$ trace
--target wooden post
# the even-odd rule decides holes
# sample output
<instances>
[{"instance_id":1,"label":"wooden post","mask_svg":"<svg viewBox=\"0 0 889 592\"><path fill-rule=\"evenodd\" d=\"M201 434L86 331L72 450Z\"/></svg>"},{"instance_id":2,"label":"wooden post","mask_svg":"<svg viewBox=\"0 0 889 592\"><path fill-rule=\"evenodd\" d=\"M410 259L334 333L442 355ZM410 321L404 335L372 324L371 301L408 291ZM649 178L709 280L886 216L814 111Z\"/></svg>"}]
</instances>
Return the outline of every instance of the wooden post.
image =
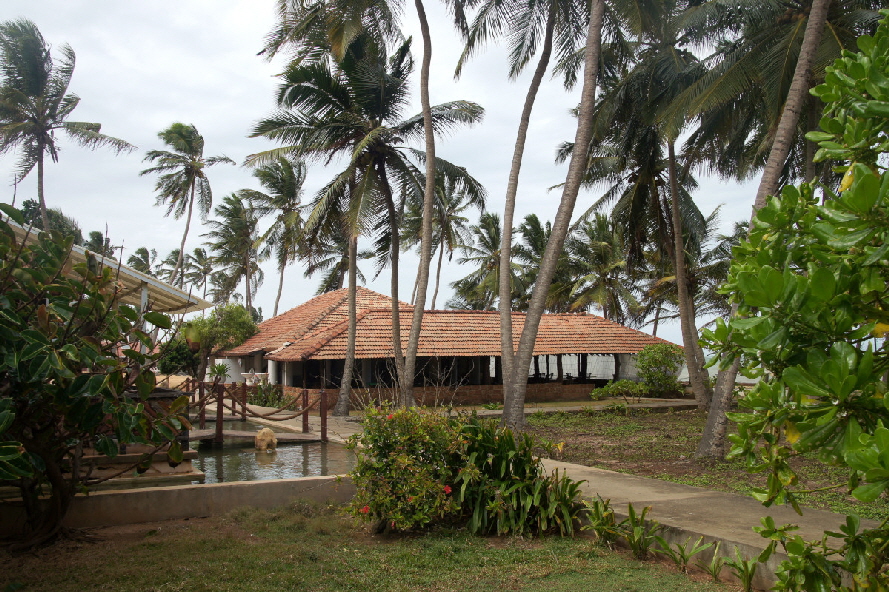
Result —
<instances>
[{"instance_id":1,"label":"wooden post","mask_svg":"<svg viewBox=\"0 0 889 592\"><path fill-rule=\"evenodd\" d=\"M614 371L613 380L615 381L619 380L620 372L620 361L619 354L613 354L614 362Z\"/></svg>"},{"instance_id":2,"label":"wooden post","mask_svg":"<svg viewBox=\"0 0 889 592\"><path fill-rule=\"evenodd\" d=\"M247 397L248 398L246 381L242 383L241 394L241 421L246 421Z\"/></svg>"},{"instance_id":3,"label":"wooden post","mask_svg":"<svg viewBox=\"0 0 889 592\"><path fill-rule=\"evenodd\" d=\"M216 395L216 404L217 408L216 415L216 421L214 443L222 444L223 440L223 424L224 404L223 406L224 398L224 386L221 382L215 385Z\"/></svg>"},{"instance_id":4,"label":"wooden post","mask_svg":"<svg viewBox=\"0 0 889 592\"><path fill-rule=\"evenodd\" d=\"M302 402L301 402L303 410L302 419L302 432L307 434L310 430L309 423L309 408L308 410L309 403L308 390L305 388L303 388L302 393Z\"/></svg>"},{"instance_id":5,"label":"wooden post","mask_svg":"<svg viewBox=\"0 0 889 592\"><path fill-rule=\"evenodd\" d=\"M320 407L321 442L328 442L327 431L327 396L325 390L322 388L320 392L320 399L319 403Z\"/></svg>"},{"instance_id":6,"label":"wooden post","mask_svg":"<svg viewBox=\"0 0 889 592\"><path fill-rule=\"evenodd\" d=\"M203 381L198 384L198 401L200 404L200 411L199 428L203 430L206 428L206 408L207 402L204 398L205 390Z\"/></svg>"}]
</instances>

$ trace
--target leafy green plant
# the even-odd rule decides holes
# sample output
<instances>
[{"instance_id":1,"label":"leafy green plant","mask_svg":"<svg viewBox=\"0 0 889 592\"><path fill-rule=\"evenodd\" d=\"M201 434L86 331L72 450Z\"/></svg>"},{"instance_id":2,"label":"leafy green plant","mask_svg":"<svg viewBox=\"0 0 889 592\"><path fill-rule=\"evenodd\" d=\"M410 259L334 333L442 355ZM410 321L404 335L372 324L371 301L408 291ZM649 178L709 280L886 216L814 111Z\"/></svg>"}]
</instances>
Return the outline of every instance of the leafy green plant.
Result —
<instances>
[{"instance_id":1,"label":"leafy green plant","mask_svg":"<svg viewBox=\"0 0 889 592\"><path fill-rule=\"evenodd\" d=\"M749 470L768 474L766 486L753 494L765 504L790 503L800 514L800 483L790 460L807 453L846 471L835 485L862 502L874 501L889 488L889 431L885 424L889 400L885 375L889 362L889 298L889 177L885 156L889 151L889 15L885 9L875 35L858 38L859 53L846 52L826 70L825 81L812 92L827 104L819 131L806 135L821 146L815 160L834 159L844 161L833 170L844 174L836 193L826 186L819 197L813 184L786 187L757 212L748 238L733 250L733 263L724 289L738 304L739 316L704 332L705 339L725 364L741 358L745 375L761 379L738 403L751 412L730 415L738 424L731 455L744 459ZM781 566L789 589L803 581L814 589L831 587L840 575L874 588L889 587L884 538L889 526L887 519L876 529L852 532L857 518L849 516L837 550L823 543L811 544L767 525L760 533L784 547L790 558Z\"/></svg>"},{"instance_id":2,"label":"leafy green plant","mask_svg":"<svg viewBox=\"0 0 889 592\"><path fill-rule=\"evenodd\" d=\"M633 505L628 503L628 516L622 525L623 529L623 536L633 555L640 560L644 560L648 558L651 548L656 541L656 533L661 529L661 525L656 521L646 519L647 514L651 510L651 506L644 507L641 513L637 513Z\"/></svg>"},{"instance_id":3,"label":"leafy green plant","mask_svg":"<svg viewBox=\"0 0 889 592\"><path fill-rule=\"evenodd\" d=\"M593 389L590 394L592 400L597 401L605 398L618 397L626 399L638 399L642 397L648 396L648 390L644 384L627 379L622 379L617 381L609 382L605 386Z\"/></svg>"},{"instance_id":4,"label":"leafy green plant","mask_svg":"<svg viewBox=\"0 0 889 592\"><path fill-rule=\"evenodd\" d=\"M158 362L158 369L163 374L176 374L182 372L186 373L194 378L196 378L200 361L196 353L190 348L185 339L180 336L173 339L164 347Z\"/></svg>"},{"instance_id":5,"label":"leafy green plant","mask_svg":"<svg viewBox=\"0 0 889 592\"><path fill-rule=\"evenodd\" d=\"M681 385L677 379L677 374L686 359L681 347L668 343L659 343L646 346L640 351L636 358L636 368L639 376L651 396L662 397L674 395L681 392Z\"/></svg>"},{"instance_id":6,"label":"leafy green plant","mask_svg":"<svg viewBox=\"0 0 889 592\"><path fill-rule=\"evenodd\" d=\"M211 366L209 374L211 379L215 382L224 382L229 376L229 368L227 364L223 363L218 363Z\"/></svg>"},{"instance_id":7,"label":"leafy green plant","mask_svg":"<svg viewBox=\"0 0 889 592\"><path fill-rule=\"evenodd\" d=\"M267 382L263 382L255 386L255 390L250 391L248 398L248 404L267 407L282 407L287 400L282 385L273 385Z\"/></svg>"},{"instance_id":8,"label":"leafy green plant","mask_svg":"<svg viewBox=\"0 0 889 592\"><path fill-rule=\"evenodd\" d=\"M696 566L706 572L714 582L720 582L721 573L725 564L726 558L719 554L721 542L717 542L713 550L713 554L710 561L706 563L697 561Z\"/></svg>"},{"instance_id":9,"label":"leafy green plant","mask_svg":"<svg viewBox=\"0 0 889 592\"><path fill-rule=\"evenodd\" d=\"M673 546L660 536L655 536L655 539L661 548L655 549L654 553L659 553L665 555L671 559L682 573L687 573L689 564L692 558L696 555L712 547L714 543L703 544L703 537L701 537L689 548L691 541L691 537L688 538L685 543L681 545L677 543Z\"/></svg>"},{"instance_id":10,"label":"leafy green plant","mask_svg":"<svg viewBox=\"0 0 889 592\"><path fill-rule=\"evenodd\" d=\"M120 446L135 443L159 446L174 439L176 431L189 424L180 414L188 400L181 396L169 409L151 408L148 396L157 384L150 369L156 359L152 337L143 327L143 320L161 329L170 329L170 317L151 311L143 312L120 302L122 294L114 270L93 259L71 265L71 238L54 232L42 233L23 243L7 220L0 219L0 418L0 479L10 479L19 489L26 511L26 524L21 547L38 545L57 536L74 495L98 481L83 464L84 448L92 448L101 455L116 457ZM21 213L4 203L0 208L13 222L22 223ZM169 449L170 461L182 461L182 451L175 441Z\"/></svg>"},{"instance_id":11,"label":"leafy green plant","mask_svg":"<svg viewBox=\"0 0 889 592\"><path fill-rule=\"evenodd\" d=\"M608 548L612 548L622 535L622 523L617 523L614 511L610 503L610 499L605 499L597 495L597 498L591 502L584 500L586 512L585 516L587 523L581 528L584 530L590 530L594 532L598 543Z\"/></svg>"},{"instance_id":12,"label":"leafy green plant","mask_svg":"<svg viewBox=\"0 0 889 592\"><path fill-rule=\"evenodd\" d=\"M481 408L487 410L499 410L503 409L503 405L499 403L493 402L489 402L491 403L486 403L481 405Z\"/></svg>"},{"instance_id":13,"label":"leafy green plant","mask_svg":"<svg viewBox=\"0 0 889 592\"><path fill-rule=\"evenodd\" d=\"M459 433L465 444L464 454L466 463L460 470L457 478L461 503L469 519L467 527L472 533L523 534L554 530L562 534L572 534L583 509L583 504L578 501L580 482L573 481L565 474L554 473L547 475L540 459L533 454L539 444L528 434L517 434L506 428L499 427L496 422L473 416L466 419Z\"/></svg>"},{"instance_id":14,"label":"leafy green plant","mask_svg":"<svg viewBox=\"0 0 889 592\"><path fill-rule=\"evenodd\" d=\"M734 549L735 559L726 558L725 563L731 570L739 580L744 592L753 592L753 581L757 568L758 563L757 559L744 559L736 546Z\"/></svg>"}]
</instances>

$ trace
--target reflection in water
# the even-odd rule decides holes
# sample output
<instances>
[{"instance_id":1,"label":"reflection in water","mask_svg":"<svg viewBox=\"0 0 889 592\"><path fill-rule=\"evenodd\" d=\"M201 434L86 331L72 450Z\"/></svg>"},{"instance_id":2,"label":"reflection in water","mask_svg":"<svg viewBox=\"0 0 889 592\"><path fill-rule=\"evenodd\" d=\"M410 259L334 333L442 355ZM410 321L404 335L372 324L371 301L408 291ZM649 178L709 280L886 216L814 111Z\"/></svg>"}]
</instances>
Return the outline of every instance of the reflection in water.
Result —
<instances>
[{"instance_id":1,"label":"reflection in water","mask_svg":"<svg viewBox=\"0 0 889 592\"><path fill-rule=\"evenodd\" d=\"M202 444L197 447L200 457L192 462L195 467L206 474L204 483L282 479L309 476L344 474L350 471L355 463L354 453L337 444L312 443L282 445L275 451L258 453L252 445L243 445L227 444L217 448L211 444Z\"/></svg>"}]
</instances>

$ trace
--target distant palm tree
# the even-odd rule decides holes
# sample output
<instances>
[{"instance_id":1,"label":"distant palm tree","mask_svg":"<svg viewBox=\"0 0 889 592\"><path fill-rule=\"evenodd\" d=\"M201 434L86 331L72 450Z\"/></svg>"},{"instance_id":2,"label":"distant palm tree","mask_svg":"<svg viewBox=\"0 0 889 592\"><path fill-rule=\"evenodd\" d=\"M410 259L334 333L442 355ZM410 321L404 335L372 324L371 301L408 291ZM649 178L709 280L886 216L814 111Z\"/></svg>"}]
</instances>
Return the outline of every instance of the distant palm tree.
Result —
<instances>
[{"instance_id":1,"label":"distant palm tree","mask_svg":"<svg viewBox=\"0 0 889 592\"><path fill-rule=\"evenodd\" d=\"M225 156L204 157L204 140L193 125L174 123L168 128L158 133L158 137L166 144L172 148L173 152L157 150L148 151L144 160L158 164L140 172L141 175L157 173L161 175L156 184L157 198L157 205L168 204L166 216L172 213L177 220L187 212L185 229L178 253L179 257L170 276L170 283L175 284L182 269L186 242L196 198L201 219L206 219L212 205L212 192L204 169L220 163L235 164L233 160Z\"/></svg>"},{"instance_id":2,"label":"distant palm tree","mask_svg":"<svg viewBox=\"0 0 889 592\"><path fill-rule=\"evenodd\" d=\"M451 177L444 172L443 168L439 168L437 174L439 178L436 184L432 240L433 252L438 251L438 259L434 292L429 308L434 309L438 294L443 258L447 251L448 261L452 260L453 254L460 246L468 243L472 237L467 218L462 215L467 209L474 206L483 212L486 193L483 187L470 177L460 178ZM403 242L402 247L405 251L421 244L423 202L421 193L415 192L408 197L402 226Z\"/></svg>"},{"instance_id":3,"label":"distant palm tree","mask_svg":"<svg viewBox=\"0 0 889 592\"><path fill-rule=\"evenodd\" d=\"M585 221L566 241L566 250L568 254L568 268L575 279L572 294L571 310L585 310L591 306L599 309L605 318L622 324L634 324L638 303L634 290L634 282L628 277L624 245L620 232L609 218L601 214L596 214L593 219Z\"/></svg>"},{"instance_id":4,"label":"distant palm tree","mask_svg":"<svg viewBox=\"0 0 889 592\"><path fill-rule=\"evenodd\" d=\"M94 253L106 257L114 257L114 249L110 242L110 238L106 237L101 231L90 231L87 241L83 245L85 248Z\"/></svg>"},{"instance_id":5,"label":"distant palm tree","mask_svg":"<svg viewBox=\"0 0 889 592\"><path fill-rule=\"evenodd\" d=\"M202 298L206 299L210 277L214 271L213 261L204 248L196 247L191 254L187 254L185 258L185 270L184 277L190 284L196 288L200 287L202 290Z\"/></svg>"},{"instance_id":6,"label":"distant palm tree","mask_svg":"<svg viewBox=\"0 0 889 592\"><path fill-rule=\"evenodd\" d=\"M487 212L482 214L478 224L471 227L474 237L473 241L460 247L464 255L457 260L460 265L466 265L473 269L470 274L451 284L457 296L457 300L449 302L448 307L470 308L480 310L493 310L499 296L500 252L502 231L499 214ZM525 291L521 281L521 266L517 263L511 263L511 271L512 299L516 298Z\"/></svg>"},{"instance_id":7,"label":"distant palm tree","mask_svg":"<svg viewBox=\"0 0 889 592\"><path fill-rule=\"evenodd\" d=\"M283 285L285 268L297 258L299 243L302 238L302 230L303 222L300 209L303 185L306 177L306 164L301 161L280 157L273 161L256 168L252 174L270 194L247 190L243 193L250 197L259 217L274 213L275 219L260 240L273 249L279 273L279 284L272 317L277 316Z\"/></svg>"},{"instance_id":8,"label":"distant palm tree","mask_svg":"<svg viewBox=\"0 0 889 592\"><path fill-rule=\"evenodd\" d=\"M181 288L184 284L184 276L180 274L177 278L173 276L180 258L180 249L173 249L168 255L155 266L155 275L160 279L174 286Z\"/></svg>"},{"instance_id":9,"label":"distant palm tree","mask_svg":"<svg viewBox=\"0 0 889 592\"><path fill-rule=\"evenodd\" d=\"M102 146L111 147L116 153L135 150L134 146L122 140L100 133L101 124L66 121L81 99L68 91L75 64L75 53L68 44L60 46L62 57L58 63L53 62L49 47L34 23L24 18L0 24L0 121L0 155L14 148L21 148L21 154L15 174L16 182L22 181L37 165L37 192L43 229L48 229L50 225L44 194L44 158L47 153L54 162L58 161L55 131L62 131L79 145L92 149Z\"/></svg>"},{"instance_id":10,"label":"distant palm tree","mask_svg":"<svg viewBox=\"0 0 889 592\"><path fill-rule=\"evenodd\" d=\"M127 260L127 265L140 272L149 276L156 277L155 268L157 264L157 251L154 249L149 249L145 247L139 247L134 252Z\"/></svg>"},{"instance_id":11,"label":"distant palm tree","mask_svg":"<svg viewBox=\"0 0 889 592\"><path fill-rule=\"evenodd\" d=\"M256 247L259 238L258 231L258 218L250 200L240 192L225 197L222 204L216 206L213 213L221 219L208 221L211 230L203 235L209 239L206 244L212 250L212 259L215 265L222 267L227 279L225 285L232 293L241 280L245 280L245 295L244 304L247 311L252 311L253 295L263 279L263 273L258 264L265 258Z\"/></svg>"}]
</instances>

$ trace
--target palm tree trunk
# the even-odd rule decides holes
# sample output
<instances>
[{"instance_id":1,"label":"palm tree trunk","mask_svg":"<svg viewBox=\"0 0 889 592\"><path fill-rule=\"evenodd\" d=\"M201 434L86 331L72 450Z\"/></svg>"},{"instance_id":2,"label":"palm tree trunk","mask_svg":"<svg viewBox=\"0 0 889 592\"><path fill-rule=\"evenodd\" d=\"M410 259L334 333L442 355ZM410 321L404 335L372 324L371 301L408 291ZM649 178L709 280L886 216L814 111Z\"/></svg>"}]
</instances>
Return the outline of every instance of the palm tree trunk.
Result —
<instances>
[{"instance_id":1,"label":"palm tree trunk","mask_svg":"<svg viewBox=\"0 0 889 592\"><path fill-rule=\"evenodd\" d=\"M250 287L251 274L249 258L249 254L247 254L245 262L245 305L248 312L252 315L252 309L251 286Z\"/></svg>"},{"instance_id":2,"label":"palm tree trunk","mask_svg":"<svg viewBox=\"0 0 889 592\"><path fill-rule=\"evenodd\" d=\"M377 169L383 196L386 204L390 227L391 241L390 249L391 267L391 278L390 282L392 319L392 341L396 374L399 383L405 375L405 362L402 348L400 318L399 286L398 282L399 276L400 250L400 223L401 217L397 214L391 187L388 182L384 162L377 162ZM396 400L401 404L401 396ZM406 407L411 405L405 403Z\"/></svg>"},{"instance_id":3,"label":"palm tree trunk","mask_svg":"<svg viewBox=\"0 0 889 592\"><path fill-rule=\"evenodd\" d=\"M712 397L712 392L704 379L703 354L698 353L699 348L698 337L694 319L694 307L689 294L682 224L679 207L679 194L674 143L671 140L668 144L668 158L671 201L670 205L673 230L674 252L674 266L677 287L681 329L685 348L686 363L690 382L699 408L703 409L708 406Z\"/></svg>"},{"instance_id":4,"label":"palm tree trunk","mask_svg":"<svg viewBox=\"0 0 889 592\"><path fill-rule=\"evenodd\" d=\"M753 215L765 205L767 197L777 192L780 172L786 161L801 110L807 95L812 64L825 26L830 0L814 0L812 5L794 74L772 147L756 196L753 208ZM696 452L696 457L720 458L724 457L724 447L727 424L723 416L730 409L740 361L736 360L725 370L719 372L707 422ZM737 305L733 305L731 313L732 318L737 314Z\"/></svg>"},{"instance_id":5,"label":"palm tree trunk","mask_svg":"<svg viewBox=\"0 0 889 592\"><path fill-rule=\"evenodd\" d=\"M544 41L539 61L528 89L520 119L506 192L500 251L499 299L498 306L500 313L502 365L504 377L511 376L514 370L514 349L512 323L511 274L507 272L511 267L512 230L519 177L531 114L541 82L547 69L551 55L556 3L552 2L547 20ZM506 409L513 402L512 385L511 380L504 380L503 388L504 404L504 418L506 415Z\"/></svg>"},{"instance_id":6,"label":"palm tree trunk","mask_svg":"<svg viewBox=\"0 0 889 592\"><path fill-rule=\"evenodd\" d=\"M349 237L349 277L348 300L348 337L346 354L338 399L331 415L338 416L345 416L349 415L352 376L355 358L357 315L357 243L358 237Z\"/></svg>"},{"instance_id":7,"label":"palm tree trunk","mask_svg":"<svg viewBox=\"0 0 889 592\"><path fill-rule=\"evenodd\" d=\"M49 220L44 195L44 146L42 142L38 142L37 178L38 199L43 230L48 232L50 229Z\"/></svg>"},{"instance_id":8,"label":"palm tree trunk","mask_svg":"<svg viewBox=\"0 0 889 592\"><path fill-rule=\"evenodd\" d=\"M504 400L503 424L520 430L524 423L524 403L529 368L535 342L547 295L569 227L571 218L587 163L587 148L591 141L604 11L604 0L594 0L590 6L591 11L585 50L583 86L578 114L578 125L575 137L575 146L579 148L573 151L560 203L533 290L518 348L514 360L512 373L508 376L504 371L504 382L510 381L510 397Z\"/></svg>"},{"instance_id":9,"label":"palm tree trunk","mask_svg":"<svg viewBox=\"0 0 889 592\"><path fill-rule=\"evenodd\" d=\"M440 277L442 265L443 255L445 250L444 241L441 241L439 256L437 266L437 271L436 276L435 287L430 308L435 311L437 295L439 291Z\"/></svg>"},{"instance_id":10,"label":"palm tree trunk","mask_svg":"<svg viewBox=\"0 0 889 592\"><path fill-rule=\"evenodd\" d=\"M170 284L175 286L178 274L182 267L184 254L184 250L187 237L189 231L193 208L194 200L195 188L194 184L192 184L187 216L185 229L180 246L179 254L176 265L170 279Z\"/></svg>"},{"instance_id":11,"label":"palm tree trunk","mask_svg":"<svg viewBox=\"0 0 889 592\"><path fill-rule=\"evenodd\" d=\"M278 312L279 304L282 293L285 269L283 265L280 269L279 279L279 283L275 302L273 312L273 318L277 316Z\"/></svg>"},{"instance_id":12,"label":"palm tree trunk","mask_svg":"<svg viewBox=\"0 0 889 592\"><path fill-rule=\"evenodd\" d=\"M757 193L754 205L754 213L764 206L768 197L775 194L779 189L778 184L781 172L786 162L795 136L800 115L807 101L812 66L825 26L830 0L814 0L812 5L790 88Z\"/></svg>"},{"instance_id":13,"label":"palm tree trunk","mask_svg":"<svg viewBox=\"0 0 889 592\"><path fill-rule=\"evenodd\" d=\"M431 258L432 228L435 182L435 142L429 93L429 81L432 46L428 22L422 0L415 0L415 5L420 23L423 45L423 54L420 78L420 91L422 111L424 122L426 173L422 220L421 257L418 273L417 297L415 303L404 365L404 374L400 376L400 405L406 407L414 405L413 386L422 319L426 300Z\"/></svg>"}]
</instances>

